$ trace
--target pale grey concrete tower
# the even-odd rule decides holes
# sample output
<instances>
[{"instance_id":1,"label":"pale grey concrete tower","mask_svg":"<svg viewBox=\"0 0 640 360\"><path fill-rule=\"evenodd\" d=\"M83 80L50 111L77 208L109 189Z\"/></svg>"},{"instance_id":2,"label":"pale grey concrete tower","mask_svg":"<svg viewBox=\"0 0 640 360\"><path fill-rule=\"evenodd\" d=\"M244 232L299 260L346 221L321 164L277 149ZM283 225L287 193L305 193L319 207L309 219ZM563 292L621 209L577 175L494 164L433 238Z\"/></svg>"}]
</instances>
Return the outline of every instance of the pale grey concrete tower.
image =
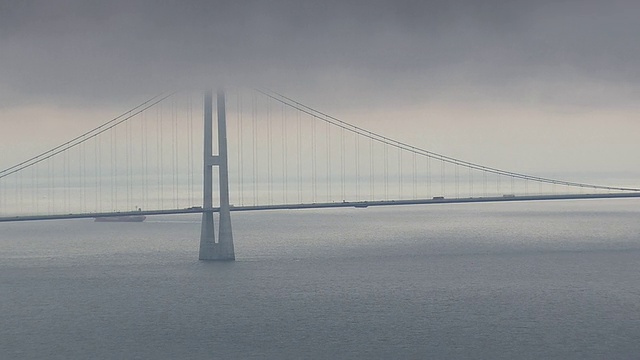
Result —
<instances>
[{"instance_id":1,"label":"pale grey concrete tower","mask_svg":"<svg viewBox=\"0 0 640 360\"><path fill-rule=\"evenodd\" d=\"M205 91L204 100L204 174L203 207L199 260L235 260L235 257L230 214L227 147L225 98L224 91L217 92L218 138L218 155L213 155L212 134L212 91ZM213 166L218 166L219 174L220 208L218 241L216 242L215 236L213 212Z\"/></svg>"}]
</instances>

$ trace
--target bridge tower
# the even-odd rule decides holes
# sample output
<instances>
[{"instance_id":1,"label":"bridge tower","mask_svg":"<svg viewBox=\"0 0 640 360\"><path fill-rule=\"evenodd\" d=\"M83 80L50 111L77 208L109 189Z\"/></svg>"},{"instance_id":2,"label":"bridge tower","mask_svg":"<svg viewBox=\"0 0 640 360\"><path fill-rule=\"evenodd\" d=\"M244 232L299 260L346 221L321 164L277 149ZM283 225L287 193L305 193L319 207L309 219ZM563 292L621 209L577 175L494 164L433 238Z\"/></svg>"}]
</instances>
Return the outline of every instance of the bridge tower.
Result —
<instances>
[{"instance_id":1,"label":"bridge tower","mask_svg":"<svg viewBox=\"0 0 640 360\"><path fill-rule=\"evenodd\" d=\"M230 214L227 145L225 99L224 91L217 92L218 140L218 155L213 155L212 134L212 90L207 90L204 95L204 176L203 199L203 208L199 256L199 260L221 260L234 261L235 257ZM219 214L219 231L218 239L216 243L213 214L213 166L218 166L219 174L220 207Z\"/></svg>"}]
</instances>

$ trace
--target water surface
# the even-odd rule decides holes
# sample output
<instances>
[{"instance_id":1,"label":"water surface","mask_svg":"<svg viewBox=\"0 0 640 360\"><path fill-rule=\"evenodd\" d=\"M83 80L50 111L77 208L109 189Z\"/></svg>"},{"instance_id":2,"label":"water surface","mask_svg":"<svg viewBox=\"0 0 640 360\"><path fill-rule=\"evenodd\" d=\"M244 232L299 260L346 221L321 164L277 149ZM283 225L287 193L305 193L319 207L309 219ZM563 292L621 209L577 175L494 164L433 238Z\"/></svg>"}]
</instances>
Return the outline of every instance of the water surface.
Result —
<instances>
[{"instance_id":1,"label":"water surface","mask_svg":"<svg viewBox=\"0 0 640 360\"><path fill-rule=\"evenodd\" d=\"M640 355L640 209L638 200L594 200L495 204L465 204L356 209L278 211L233 214L237 262L198 262L199 218L193 215L154 217L143 223L95 223L89 220L48 221L0 224L0 358L9 359L229 358L316 359L426 358L441 359L633 359Z\"/></svg>"}]
</instances>

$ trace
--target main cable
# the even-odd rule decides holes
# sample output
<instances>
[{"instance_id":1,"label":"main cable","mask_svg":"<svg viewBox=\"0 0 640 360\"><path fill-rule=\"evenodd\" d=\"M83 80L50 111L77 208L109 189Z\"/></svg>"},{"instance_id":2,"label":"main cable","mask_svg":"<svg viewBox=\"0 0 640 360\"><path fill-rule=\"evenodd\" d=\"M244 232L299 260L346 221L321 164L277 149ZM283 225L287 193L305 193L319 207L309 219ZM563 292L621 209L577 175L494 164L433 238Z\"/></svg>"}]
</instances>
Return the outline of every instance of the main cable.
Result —
<instances>
[{"instance_id":1,"label":"main cable","mask_svg":"<svg viewBox=\"0 0 640 360\"><path fill-rule=\"evenodd\" d=\"M298 102L274 91L266 90L266 91L255 89L260 93L322 121L328 122L334 125L359 135L367 137L387 145L391 146L420 155L436 159L452 164L466 167L503 176L553 184L558 185L608 190L631 191L640 191L640 188L618 187L597 185L546 178L503 170L458 159L416 147L400 141L392 139L387 137L348 123Z\"/></svg>"},{"instance_id":2,"label":"main cable","mask_svg":"<svg viewBox=\"0 0 640 360\"><path fill-rule=\"evenodd\" d=\"M0 179L41 162L91 139L103 133L128 120L175 94L175 92L159 98L156 96L151 99L146 101L142 104L137 106L132 109L100 126L89 131L73 139L42 153L20 163L0 171ZM122 119L127 113L129 115ZM110 123L111 125L107 127Z\"/></svg>"}]
</instances>

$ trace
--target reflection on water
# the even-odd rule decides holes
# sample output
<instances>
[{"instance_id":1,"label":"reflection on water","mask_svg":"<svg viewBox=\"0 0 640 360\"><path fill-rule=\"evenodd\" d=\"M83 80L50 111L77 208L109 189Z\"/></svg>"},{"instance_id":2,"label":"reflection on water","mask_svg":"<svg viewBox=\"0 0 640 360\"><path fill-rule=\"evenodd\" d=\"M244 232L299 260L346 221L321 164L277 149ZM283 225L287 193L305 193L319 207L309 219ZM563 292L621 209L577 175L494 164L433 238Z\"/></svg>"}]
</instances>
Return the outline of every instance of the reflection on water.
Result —
<instances>
[{"instance_id":1,"label":"reflection on water","mask_svg":"<svg viewBox=\"0 0 640 360\"><path fill-rule=\"evenodd\" d=\"M640 308L639 301L640 229L638 200L424 206L409 207L244 213L233 214L237 261L233 263L198 262L199 215L156 217L142 223L98 223L82 220L0 224L0 311L2 318L0 350L3 358L278 358L488 358L629 359L640 353Z\"/></svg>"}]
</instances>

